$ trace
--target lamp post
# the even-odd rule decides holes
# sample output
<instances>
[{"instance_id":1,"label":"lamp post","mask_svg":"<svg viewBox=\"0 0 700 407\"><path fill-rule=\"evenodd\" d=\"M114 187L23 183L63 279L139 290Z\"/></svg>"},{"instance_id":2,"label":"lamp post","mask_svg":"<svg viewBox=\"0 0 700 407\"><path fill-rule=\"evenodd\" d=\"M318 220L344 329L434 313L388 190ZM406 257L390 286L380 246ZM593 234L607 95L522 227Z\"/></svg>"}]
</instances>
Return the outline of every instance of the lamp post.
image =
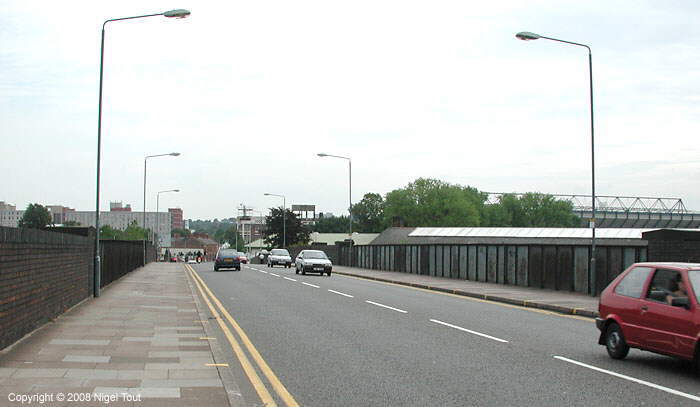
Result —
<instances>
[{"instance_id":1,"label":"lamp post","mask_svg":"<svg viewBox=\"0 0 700 407\"><path fill-rule=\"evenodd\" d=\"M144 171L143 194L143 227L145 232L146 226L146 190L147 160L150 158L169 156L175 156L175 157L181 154L177 152L161 154L146 156L144 159ZM144 233L143 246L143 265L146 266L146 237Z\"/></svg>"},{"instance_id":2,"label":"lamp post","mask_svg":"<svg viewBox=\"0 0 700 407\"><path fill-rule=\"evenodd\" d=\"M157 194L157 203L156 218L157 226L156 224L156 229L159 229L160 225L159 218L159 197L161 193L176 192L180 192L180 190L178 189L173 189L171 190L158 191Z\"/></svg>"},{"instance_id":3,"label":"lamp post","mask_svg":"<svg viewBox=\"0 0 700 407\"><path fill-rule=\"evenodd\" d=\"M595 160L594 137L594 115L593 92L592 63L592 53L590 47L587 45L544 36L530 32L520 32L516 34L516 38L526 41L540 39L544 39L567 44L583 47L588 50L589 74L590 111L591 147L591 168L592 212L590 221L590 225L592 232L591 248L590 267L590 285L589 290L592 295L596 295L596 205L595 182Z\"/></svg>"},{"instance_id":4,"label":"lamp post","mask_svg":"<svg viewBox=\"0 0 700 407\"><path fill-rule=\"evenodd\" d=\"M347 157L340 156L327 154L323 153L319 153L318 156L321 157L331 157L335 158L344 159L348 161L349 169L349 224L349 235L352 240L352 225L353 221L352 214L352 173L351 158Z\"/></svg>"},{"instance_id":5,"label":"lamp post","mask_svg":"<svg viewBox=\"0 0 700 407\"><path fill-rule=\"evenodd\" d=\"M274 196L283 198L283 248L286 248L286 197L283 195L268 193L264 193L265 196Z\"/></svg>"},{"instance_id":6,"label":"lamp post","mask_svg":"<svg viewBox=\"0 0 700 407\"><path fill-rule=\"evenodd\" d=\"M98 103L98 124L97 147L96 180L96 208L95 212L96 218L95 227L96 225L95 248L94 277L94 297L99 297L100 291L101 270L99 241L100 235L99 215L100 201L100 177L101 133L102 103L104 53L105 27L108 22L142 18L162 15L169 18L184 18L191 14L188 10L180 9L176 9L161 13L120 18L106 20L103 24L102 30L100 60L99 100Z\"/></svg>"}]
</instances>

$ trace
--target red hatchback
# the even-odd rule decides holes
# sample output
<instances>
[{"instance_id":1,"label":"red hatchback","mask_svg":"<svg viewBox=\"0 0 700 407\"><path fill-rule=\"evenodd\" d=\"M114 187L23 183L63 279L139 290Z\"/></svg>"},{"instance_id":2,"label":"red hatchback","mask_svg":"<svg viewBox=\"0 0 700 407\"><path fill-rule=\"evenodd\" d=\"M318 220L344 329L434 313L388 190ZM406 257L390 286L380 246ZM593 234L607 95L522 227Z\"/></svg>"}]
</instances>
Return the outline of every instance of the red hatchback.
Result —
<instances>
[{"instance_id":1,"label":"red hatchback","mask_svg":"<svg viewBox=\"0 0 700 407\"><path fill-rule=\"evenodd\" d=\"M696 370L700 371L700 264L680 263L636 263L631 266L606 287L600 297L599 309L600 317L596 319L596 324L601 333L598 343L606 346L609 356L615 359L622 359L627 356L630 347L694 361Z\"/></svg>"}]
</instances>

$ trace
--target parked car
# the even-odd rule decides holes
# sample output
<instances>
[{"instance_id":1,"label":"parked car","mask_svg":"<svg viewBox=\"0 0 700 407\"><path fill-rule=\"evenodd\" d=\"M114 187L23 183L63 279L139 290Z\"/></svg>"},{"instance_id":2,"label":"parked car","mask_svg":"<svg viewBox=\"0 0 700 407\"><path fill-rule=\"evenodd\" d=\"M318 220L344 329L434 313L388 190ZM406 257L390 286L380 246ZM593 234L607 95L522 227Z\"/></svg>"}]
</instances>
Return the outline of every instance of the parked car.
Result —
<instances>
[{"instance_id":1,"label":"parked car","mask_svg":"<svg viewBox=\"0 0 700 407\"><path fill-rule=\"evenodd\" d=\"M320 273L322 276L325 272L330 277L332 270L332 264L330 260L324 252L319 250L304 250L300 252L295 261L295 268L296 274L305 274L308 272Z\"/></svg>"},{"instance_id":2,"label":"parked car","mask_svg":"<svg viewBox=\"0 0 700 407\"><path fill-rule=\"evenodd\" d=\"M289 253L286 249L272 249L267 259L267 267L272 267L275 265L282 265L288 268L291 268L292 261L291 257Z\"/></svg>"},{"instance_id":3,"label":"parked car","mask_svg":"<svg viewBox=\"0 0 700 407\"><path fill-rule=\"evenodd\" d=\"M240 252L239 253L239 258L241 263L244 264L248 264L248 259L246 255L244 253Z\"/></svg>"},{"instance_id":4,"label":"parked car","mask_svg":"<svg viewBox=\"0 0 700 407\"><path fill-rule=\"evenodd\" d=\"M599 309L600 317L596 319L596 325L600 331L599 344L606 346L609 356L615 359L622 359L626 357L631 347L692 361L700 374L700 264L680 263L635 263L613 280L602 293L600 297Z\"/></svg>"},{"instance_id":5,"label":"parked car","mask_svg":"<svg viewBox=\"0 0 700 407\"><path fill-rule=\"evenodd\" d=\"M225 268L232 268L236 270L241 270L241 265L239 253L237 251L229 249L222 249L218 251L215 260L214 271Z\"/></svg>"}]
</instances>

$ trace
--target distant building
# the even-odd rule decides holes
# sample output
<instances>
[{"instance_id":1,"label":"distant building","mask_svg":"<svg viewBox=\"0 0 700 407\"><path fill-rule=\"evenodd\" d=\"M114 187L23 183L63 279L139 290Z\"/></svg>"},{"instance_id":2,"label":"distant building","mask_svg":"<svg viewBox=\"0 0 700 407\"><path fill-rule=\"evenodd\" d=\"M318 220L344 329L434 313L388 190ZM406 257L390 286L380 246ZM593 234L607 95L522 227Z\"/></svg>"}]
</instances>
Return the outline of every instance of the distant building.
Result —
<instances>
[{"instance_id":1,"label":"distant building","mask_svg":"<svg viewBox=\"0 0 700 407\"><path fill-rule=\"evenodd\" d=\"M170 213L171 217L171 229L183 229L185 228L185 224L183 218L183 212L181 208L169 208L168 211Z\"/></svg>"},{"instance_id":2,"label":"distant building","mask_svg":"<svg viewBox=\"0 0 700 407\"><path fill-rule=\"evenodd\" d=\"M170 249L171 254L176 255L180 253L187 254L187 252L192 252L194 253L198 250L202 251L205 256L205 260L209 261L213 259L218 251L219 245L217 242L209 238L188 237L174 238Z\"/></svg>"},{"instance_id":3,"label":"distant building","mask_svg":"<svg viewBox=\"0 0 700 407\"><path fill-rule=\"evenodd\" d=\"M243 216L238 218L238 228L245 243L250 243L250 242L263 237L265 228L266 228L264 216Z\"/></svg>"},{"instance_id":4,"label":"distant building","mask_svg":"<svg viewBox=\"0 0 700 407\"><path fill-rule=\"evenodd\" d=\"M171 224L170 213L162 212L146 212L146 228L150 229L155 232L158 238L158 245L161 247L169 247L171 243ZM119 210L118 211L100 212L100 226L108 225L113 228L123 230L127 228L134 220L138 226L143 227L143 212L135 212ZM95 226L95 211L73 211L64 213L64 221L73 221L77 222L82 226Z\"/></svg>"},{"instance_id":5,"label":"distant building","mask_svg":"<svg viewBox=\"0 0 700 407\"><path fill-rule=\"evenodd\" d=\"M110 212L131 212L132 210L130 204L125 204L127 205L123 206L121 201L117 201L113 202L110 202Z\"/></svg>"},{"instance_id":6,"label":"distant building","mask_svg":"<svg viewBox=\"0 0 700 407\"><path fill-rule=\"evenodd\" d=\"M15 206L4 202L5 201L0 201L0 226L9 227L18 227L19 220L22 218L24 211L18 211Z\"/></svg>"},{"instance_id":7,"label":"distant building","mask_svg":"<svg viewBox=\"0 0 700 407\"><path fill-rule=\"evenodd\" d=\"M76 211L75 209L67 207L60 205L47 205L46 207L52 215L52 220L55 225L62 224L66 222L65 215L67 213Z\"/></svg>"}]
</instances>

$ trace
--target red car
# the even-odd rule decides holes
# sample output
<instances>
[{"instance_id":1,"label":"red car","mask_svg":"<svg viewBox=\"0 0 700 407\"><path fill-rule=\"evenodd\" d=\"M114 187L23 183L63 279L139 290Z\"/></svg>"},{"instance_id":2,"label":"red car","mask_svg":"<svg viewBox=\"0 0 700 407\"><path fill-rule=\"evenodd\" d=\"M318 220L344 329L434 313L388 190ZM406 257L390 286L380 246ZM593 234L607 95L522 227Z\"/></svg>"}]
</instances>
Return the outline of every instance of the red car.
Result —
<instances>
[{"instance_id":1,"label":"red car","mask_svg":"<svg viewBox=\"0 0 700 407\"><path fill-rule=\"evenodd\" d=\"M248 264L248 259L246 255L244 253L240 252L239 251L239 256L241 263L246 264Z\"/></svg>"},{"instance_id":2,"label":"red car","mask_svg":"<svg viewBox=\"0 0 700 407\"><path fill-rule=\"evenodd\" d=\"M598 344L606 346L609 356L615 359L622 359L626 357L631 347L692 361L696 369L700 374L700 264L680 263L635 263L613 280L600 296L599 311L601 317L596 319L596 325L601 332Z\"/></svg>"}]
</instances>

